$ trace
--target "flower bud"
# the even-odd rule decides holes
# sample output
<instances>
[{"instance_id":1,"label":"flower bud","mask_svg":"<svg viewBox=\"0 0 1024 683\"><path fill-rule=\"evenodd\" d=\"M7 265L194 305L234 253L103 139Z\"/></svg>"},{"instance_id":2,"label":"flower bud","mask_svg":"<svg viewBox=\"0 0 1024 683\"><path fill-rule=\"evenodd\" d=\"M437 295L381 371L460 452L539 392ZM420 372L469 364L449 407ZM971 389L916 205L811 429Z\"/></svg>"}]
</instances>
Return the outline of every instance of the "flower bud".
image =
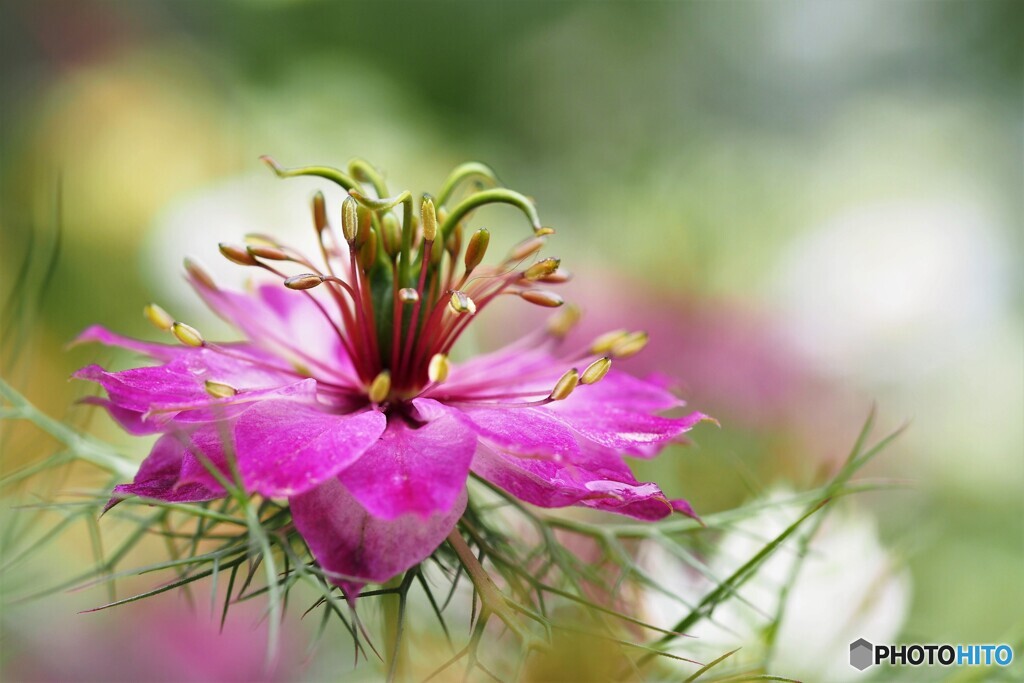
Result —
<instances>
[{"instance_id":1,"label":"flower bud","mask_svg":"<svg viewBox=\"0 0 1024 683\"><path fill-rule=\"evenodd\" d=\"M428 370L428 376L431 383L440 383L446 380L450 371L450 364L447 355L442 353L438 353L433 355L429 363Z\"/></svg>"},{"instance_id":2,"label":"flower bud","mask_svg":"<svg viewBox=\"0 0 1024 683\"><path fill-rule=\"evenodd\" d=\"M574 367L568 371L560 378L549 396L550 400L555 401L563 400L571 394L579 383L579 373Z\"/></svg>"},{"instance_id":3,"label":"flower bud","mask_svg":"<svg viewBox=\"0 0 1024 683\"><path fill-rule=\"evenodd\" d=\"M523 299L533 304L545 307L558 307L564 305L564 299L559 295L549 291L543 290L528 290L519 292L519 296Z\"/></svg>"},{"instance_id":4,"label":"flower bud","mask_svg":"<svg viewBox=\"0 0 1024 683\"><path fill-rule=\"evenodd\" d=\"M612 363L611 359L607 357L603 357L593 362L585 369L580 378L580 384L589 385L596 383L605 377L610 369Z\"/></svg>"},{"instance_id":5,"label":"flower bud","mask_svg":"<svg viewBox=\"0 0 1024 683\"><path fill-rule=\"evenodd\" d=\"M371 384L368 390L368 394L369 400L373 403L381 403L386 399L391 389L391 376L389 370L382 370L376 377Z\"/></svg>"},{"instance_id":6,"label":"flower bud","mask_svg":"<svg viewBox=\"0 0 1024 683\"><path fill-rule=\"evenodd\" d=\"M171 331L180 342L188 346L195 347L199 347L204 346L205 342L201 334L194 328L184 323L178 322L174 322L171 327Z\"/></svg>"},{"instance_id":7,"label":"flower bud","mask_svg":"<svg viewBox=\"0 0 1024 683\"><path fill-rule=\"evenodd\" d=\"M344 239L350 244L354 242L358 231L358 204L351 196L347 196L342 203L342 230Z\"/></svg>"},{"instance_id":8,"label":"flower bud","mask_svg":"<svg viewBox=\"0 0 1024 683\"><path fill-rule=\"evenodd\" d=\"M153 303L149 303L144 308L144 315L156 328L165 331L170 331L175 321L164 309Z\"/></svg>"},{"instance_id":9,"label":"flower bud","mask_svg":"<svg viewBox=\"0 0 1024 683\"><path fill-rule=\"evenodd\" d=\"M307 290L319 286L323 281L323 277L315 274L308 273L294 276L288 278L283 282L287 288L295 290Z\"/></svg>"},{"instance_id":10,"label":"flower bud","mask_svg":"<svg viewBox=\"0 0 1024 683\"><path fill-rule=\"evenodd\" d=\"M572 275L570 271L562 268L557 268L556 270L549 274L538 279L538 281L549 284L562 284L567 282L572 279Z\"/></svg>"}]
</instances>

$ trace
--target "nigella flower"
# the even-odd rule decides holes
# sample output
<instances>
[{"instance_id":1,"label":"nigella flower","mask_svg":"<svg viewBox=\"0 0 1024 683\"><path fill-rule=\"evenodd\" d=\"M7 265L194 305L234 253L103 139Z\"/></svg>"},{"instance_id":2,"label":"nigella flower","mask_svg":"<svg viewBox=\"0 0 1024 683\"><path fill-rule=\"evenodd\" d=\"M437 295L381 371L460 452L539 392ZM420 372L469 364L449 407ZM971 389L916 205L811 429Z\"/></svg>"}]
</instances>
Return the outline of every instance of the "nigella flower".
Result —
<instances>
[{"instance_id":1,"label":"nigella flower","mask_svg":"<svg viewBox=\"0 0 1024 683\"><path fill-rule=\"evenodd\" d=\"M133 434L162 434L132 483L115 487L112 503L131 495L158 501L197 502L224 497L232 480L251 494L288 501L293 522L325 573L351 592L366 582L384 582L425 559L446 539L465 510L470 473L524 501L546 508L579 505L653 521L676 511L693 514L685 500L669 500L655 484L637 482L622 456L651 457L706 416L697 413L675 418L657 414L683 404L657 382L641 380L611 369L612 359L636 354L647 342L644 333L620 331L604 335L583 348L564 349L561 342L578 313L568 306L546 326L503 349L456 364L448 353L479 311L501 296L515 296L534 305L557 307L563 299L541 286L567 280L558 259L536 257L553 231L540 225L530 200L503 187L475 191L449 210L444 207L465 179L492 180L487 168L473 163L456 169L435 201L425 195L417 221L408 191L388 200L383 180L368 166L359 166L376 197L343 172L321 167L286 171L270 163L280 176L315 175L335 180L349 192L342 205L340 237L328 219L322 194L314 197L314 226L320 239L320 263L265 236L249 236L247 246L221 244L221 252L234 263L266 271L277 278L246 293L224 290L193 262L186 262L187 278L207 305L246 336L244 342L216 344L154 305L146 308L151 322L176 336L181 345L147 343L124 338L94 326L80 338L120 346L148 355L158 364L111 373L93 364L75 375L101 384L108 398L92 398ZM494 201L516 205L528 215L535 233L496 265L483 265L490 233L480 228L463 244L462 223L475 208Z\"/></svg>"}]
</instances>

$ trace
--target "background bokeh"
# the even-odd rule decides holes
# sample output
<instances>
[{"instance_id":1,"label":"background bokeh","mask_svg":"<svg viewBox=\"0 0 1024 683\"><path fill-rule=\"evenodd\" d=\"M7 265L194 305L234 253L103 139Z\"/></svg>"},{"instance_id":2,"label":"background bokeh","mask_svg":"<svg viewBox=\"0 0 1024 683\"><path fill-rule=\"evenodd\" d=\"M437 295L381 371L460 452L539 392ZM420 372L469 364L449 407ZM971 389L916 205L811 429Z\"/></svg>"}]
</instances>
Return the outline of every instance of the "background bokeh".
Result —
<instances>
[{"instance_id":1,"label":"background bokeh","mask_svg":"<svg viewBox=\"0 0 1024 683\"><path fill-rule=\"evenodd\" d=\"M299 230L313 185L278 181L256 161L263 153L291 166L368 158L386 171L393 187L433 191L452 165L471 158L491 164L507 184L535 198L545 223L559 230L551 249L580 277L575 292L595 330L620 326L649 328L655 340L633 367L672 375L691 404L718 417L722 430L700 429L693 445L645 466L642 470L707 513L733 505L776 483L810 486L836 468L874 402L883 431L910 420L910 429L866 474L907 484L860 499L912 576L910 607L901 638L908 642L1000 642L1020 635L1024 598L1024 329L1021 316L1024 5L1017 2L459 2L330 3L276 0L212 2L5 0L0 25L0 287L4 296L3 375L48 412L141 455L147 445L121 435L96 411L72 405L88 388L65 380L74 369L110 352L64 346L89 323L152 338L140 311L152 299L205 329L216 324L183 295L178 270L182 254L196 253L215 266L215 244L249 231ZM66 676L24 661L47 651L74 656L89 628L102 635L142 612L76 616L103 596L75 596L4 607L1 667L25 677ZM87 536L58 546L58 562L29 579L4 577L4 600L31 592L35 582L91 562ZM0 466L7 473L53 448L32 429L5 427ZM86 470L55 483L29 485L3 502L5 521L18 516L13 501L94 484ZM524 236L519 216L494 208L477 218L504 245ZM494 344L508 332L492 325L476 341Z\"/></svg>"}]
</instances>

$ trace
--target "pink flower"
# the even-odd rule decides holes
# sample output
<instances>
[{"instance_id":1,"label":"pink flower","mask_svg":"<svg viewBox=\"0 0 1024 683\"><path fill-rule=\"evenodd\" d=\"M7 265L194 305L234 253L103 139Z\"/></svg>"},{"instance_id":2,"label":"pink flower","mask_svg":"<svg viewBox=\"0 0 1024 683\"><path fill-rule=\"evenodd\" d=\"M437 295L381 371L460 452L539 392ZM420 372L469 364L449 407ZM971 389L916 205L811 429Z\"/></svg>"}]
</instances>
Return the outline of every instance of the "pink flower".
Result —
<instances>
[{"instance_id":1,"label":"pink flower","mask_svg":"<svg viewBox=\"0 0 1024 683\"><path fill-rule=\"evenodd\" d=\"M661 385L609 369L613 358L631 356L647 342L643 333L614 333L580 349L563 349L562 341L575 316L571 306L542 329L498 351L456 365L448 360L449 351L476 314L499 296L512 295L542 306L561 306L561 298L537 285L565 281L558 259L533 260L552 230L540 226L526 197L501 188L473 194L452 209L437 216L432 201L425 197L417 226L408 192L394 200L368 199L353 181L338 174L349 193L342 208L342 240L328 222L321 195L314 199L314 218L325 268L320 269L307 257L264 237L252 237L247 247L221 245L230 261L271 272L279 278L246 294L221 289L194 263L186 263L190 283L213 310L243 333L247 341L215 345L153 305L146 310L150 320L182 341L182 346L137 342L93 326L80 339L125 347L147 355L158 364L111 373L93 364L74 375L101 384L108 398L92 398L133 434L162 434L132 483L115 487L115 500L131 495L162 501L193 502L222 498L227 492L215 472L231 479L233 466L248 493L288 500L294 524L322 568L339 584L353 590L367 582L384 582L426 558L443 542L465 510L469 472L527 502L543 507L581 505L654 521L676 511L693 514L685 500L669 500L655 484L637 482L621 455L648 458L706 416L697 412L676 419L657 414L683 404ZM517 204L530 216L535 233L496 266L480 265L490 237L485 229L475 232L462 250L461 221L474 207L492 200ZM401 223L391 210L400 204L406 209ZM289 277L280 267L307 271Z\"/></svg>"}]
</instances>

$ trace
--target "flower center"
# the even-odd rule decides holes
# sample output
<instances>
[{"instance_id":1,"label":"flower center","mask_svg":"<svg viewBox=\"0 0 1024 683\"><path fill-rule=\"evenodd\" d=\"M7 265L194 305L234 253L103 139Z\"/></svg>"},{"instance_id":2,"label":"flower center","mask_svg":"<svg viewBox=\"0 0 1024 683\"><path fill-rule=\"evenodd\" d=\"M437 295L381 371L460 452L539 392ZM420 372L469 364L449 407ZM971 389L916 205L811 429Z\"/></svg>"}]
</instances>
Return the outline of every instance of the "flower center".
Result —
<instances>
[{"instance_id":1,"label":"flower center","mask_svg":"<svg viewBox=\"0 0 1024 683\"><path fill-rule=\"evenodd\" d=\"M328 167L284 169L263 158L280 177L311 175L332 180L348 191L341 208L341 236L328 218L322 193L313 197L313 221L321 252L320 266L295 250L262 235L248 235L245 245L220 244L221 253L236 264L262 268L282 278L284 286L308 295L328 321L350 357L362 391L372 403L402 403L446 379L449 352L475 315L500 295L514 295L536 306L561 307L562 297L538 286L566 282L569 277L556 258L537 258L552 229L541 226L531 201L519 193L497 186L493 172L481 164L464 164L453 171L436 197L421 195L417 212L413 196L407 191L391 197L380 173L366 162L353 160L347 173ZM517 206L529 219L534 232L496 265L483 264L491 234L481 227L464 240L465 222L477 208L494 202ZM298 266L302 273L290 275L282 269ZM449 209L452 198L459 193L465 196ZM327 296L316 296L308 290L325 289Z\"/></svg>"}]
</instances>

